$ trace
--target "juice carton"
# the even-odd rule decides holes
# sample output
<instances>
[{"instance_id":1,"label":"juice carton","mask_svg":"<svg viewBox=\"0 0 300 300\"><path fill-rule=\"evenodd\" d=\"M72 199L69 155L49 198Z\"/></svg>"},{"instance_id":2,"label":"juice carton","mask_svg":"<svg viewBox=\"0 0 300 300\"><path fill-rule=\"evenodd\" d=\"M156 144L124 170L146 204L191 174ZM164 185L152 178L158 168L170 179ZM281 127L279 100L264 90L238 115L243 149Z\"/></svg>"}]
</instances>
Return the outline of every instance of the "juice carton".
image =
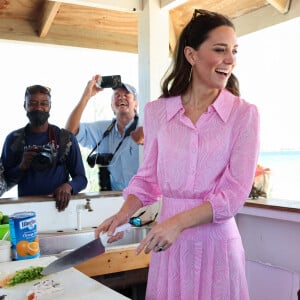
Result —
<instances>
[{"instance_id":1,"label":"juice carton","mask_svg":"<svg viewBox=\"0 0 300 300\"><path fill-rule=\"evenodd\" d=\"M40 251L38 237L37 225L36 220L36 216L35 212L18 212L10 216L9 222L10 230L11 241L12 245L13 257L14 260L22 260L27 259L36 258L40 256Z\"/></svg>"}]
</instances>

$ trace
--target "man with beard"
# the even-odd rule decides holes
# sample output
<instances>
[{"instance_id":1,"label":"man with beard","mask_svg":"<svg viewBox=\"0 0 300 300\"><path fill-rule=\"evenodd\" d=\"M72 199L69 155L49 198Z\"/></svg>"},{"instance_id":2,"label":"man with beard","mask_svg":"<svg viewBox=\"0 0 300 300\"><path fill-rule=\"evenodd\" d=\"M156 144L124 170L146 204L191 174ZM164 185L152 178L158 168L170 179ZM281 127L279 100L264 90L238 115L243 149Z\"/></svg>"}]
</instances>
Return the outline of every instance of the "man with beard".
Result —
<instances>
[{"instance_id":1,"label":"man with beard","mask_svg":"<svg viewBox=\"0 0 300 300\"><path fill-rule=\"evenodd\" d=\"M139 164L139 145L143 144L144 137L142 126L138 127L138 121L137 108L138 106L136 89L131 85L124 83L112 87L113 91L111 102L111 107L116 117L111 120L99 120L95 122L85 123L80 122L82 114L90 99L99 92L104 89L96 85L103 78L99 75L95 75L88 83L79 102L75 107L67 121L66 128L76 135L76 137L81 146L91 149L91 152L87 160L90 166L93 167L97 164L99 168L99 185L101 191L114 190L123 190L128 184L132 176L136 174Z\"/></svg>"},{"instance_id":2,"label":"man with beard","mask_svg":"<svg viewBox=\"0 0 300 300\"><path fill-rule=\"evenodd\" d=\"M84 167L78 143L73 134L54 125L48 123L49 114L51 107L51 89L40 85L35 85L27 88L25 94L24 107L26 111L29 122L26 126L10 133L6 138L2 151L1 157L4 168L4 175L9 188L18 184L18 197L37 195L50 195L54 197L58 211L63 211L68 205L71 195L76 194L86 187L87 183Z\"/></svg>"}]
</instances>

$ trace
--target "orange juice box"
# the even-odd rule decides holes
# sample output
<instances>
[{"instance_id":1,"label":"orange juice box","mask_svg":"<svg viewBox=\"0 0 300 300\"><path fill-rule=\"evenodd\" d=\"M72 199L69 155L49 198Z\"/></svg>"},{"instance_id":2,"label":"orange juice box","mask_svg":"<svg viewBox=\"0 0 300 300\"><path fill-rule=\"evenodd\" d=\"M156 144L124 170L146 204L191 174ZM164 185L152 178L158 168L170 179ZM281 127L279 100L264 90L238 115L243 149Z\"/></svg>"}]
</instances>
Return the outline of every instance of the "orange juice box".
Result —
<instances>
[{"instance_id":1,"label":"orange juice box","mask_svg":"<svg viewBox=\"0 0 300 300\"><path fill-rule=\"evenodd\" d=\"M37 225L36 220L36 216L35 212L17 212L10 216L9 222L12 247L13 257L14 260L22 260L27 259L36 258L40 256L40 251L39 247Z\"/></svg>"}]
</instances>

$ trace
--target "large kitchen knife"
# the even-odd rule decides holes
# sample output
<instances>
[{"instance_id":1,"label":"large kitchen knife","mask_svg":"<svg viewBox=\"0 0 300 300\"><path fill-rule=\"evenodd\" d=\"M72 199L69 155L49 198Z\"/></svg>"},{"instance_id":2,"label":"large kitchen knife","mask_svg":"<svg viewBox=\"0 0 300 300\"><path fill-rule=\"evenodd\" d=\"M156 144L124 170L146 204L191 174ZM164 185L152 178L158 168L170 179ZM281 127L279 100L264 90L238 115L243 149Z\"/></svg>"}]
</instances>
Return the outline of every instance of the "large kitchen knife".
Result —
<instances>
[{"instance_id":1,"label":"large kitchen knife","mask_svg":"<svg viewBox=\"0 0 300 300\"><path fill-rule=\"evenodd\" d=\"M61 257L51 263L47 266L45 268L41 273L43 275L47 275L59 272L72 267L92 258L105 252L105 247L109 238L106 234L104 234L90 242ZM129 223L116 227L114 234L124 231L130 230L131 226Z\"/></svg>"}]
</instances>

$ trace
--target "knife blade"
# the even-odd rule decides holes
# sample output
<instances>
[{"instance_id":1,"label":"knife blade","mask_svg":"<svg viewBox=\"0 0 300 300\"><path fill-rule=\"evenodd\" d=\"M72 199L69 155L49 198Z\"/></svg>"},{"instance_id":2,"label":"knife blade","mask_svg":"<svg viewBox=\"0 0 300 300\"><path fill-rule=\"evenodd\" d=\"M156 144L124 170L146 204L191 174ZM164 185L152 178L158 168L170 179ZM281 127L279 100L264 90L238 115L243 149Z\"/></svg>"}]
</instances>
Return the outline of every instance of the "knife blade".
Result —
<instances>
[{"instance_id":1,"label":"knife blade","mask_svg":"<svg viewBox=\"0 0 300 300\"><path fill-rule=\"evenodd\" d=\"M101 254L105 253L105 247L109 238L106 233L90 242L57 259L44 268L44 270L40 273L43 275L47 275L65 270L72 267ZM128 223L117 227L114 233L115 234L119 232L130 230L132 226Z\"/></svg>"}]
</instances>

